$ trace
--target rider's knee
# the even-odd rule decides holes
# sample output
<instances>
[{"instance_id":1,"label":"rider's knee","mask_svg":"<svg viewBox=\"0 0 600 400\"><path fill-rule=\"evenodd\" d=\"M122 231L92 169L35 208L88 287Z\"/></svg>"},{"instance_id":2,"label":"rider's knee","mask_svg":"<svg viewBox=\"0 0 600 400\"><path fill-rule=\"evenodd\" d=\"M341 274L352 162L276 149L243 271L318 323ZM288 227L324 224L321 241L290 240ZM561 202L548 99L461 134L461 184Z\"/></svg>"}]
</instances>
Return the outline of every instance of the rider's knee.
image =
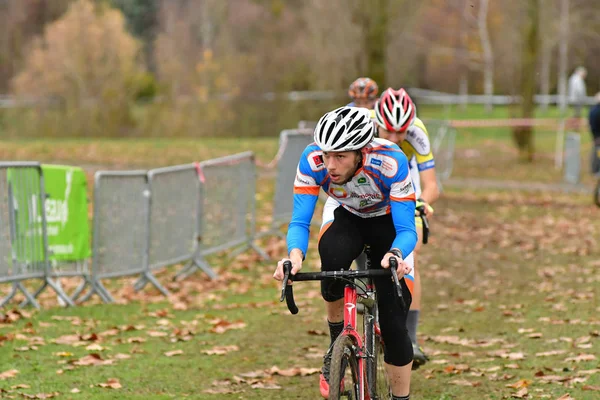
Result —
<instances>
[{"instance_id":1,"label":"rider's knee","mask_svg":"<svg viewBox=\"0 0 600 400\"><path fill-rule=\"evenodd\" d=\"M344 296L343 290L343 286L332 280L323 280L321 284L321 294L323 299L328 302L334 302L339 300L343 298Z\"/></svg>"},{"instance_id":2,"label":"rider's knee","mask_svg":"<svg viewBox=\"0 0 600 400\"><path fill-rule=\"evenodd\" d=\"M398 332L398 334L393 335L393 340L386 340L384 336L385 349L384 356L384 361L389 364L400 367L407 365L413 360L414 353L411 340L406 329L405 329Z\"/></svg>"}]
</instances>

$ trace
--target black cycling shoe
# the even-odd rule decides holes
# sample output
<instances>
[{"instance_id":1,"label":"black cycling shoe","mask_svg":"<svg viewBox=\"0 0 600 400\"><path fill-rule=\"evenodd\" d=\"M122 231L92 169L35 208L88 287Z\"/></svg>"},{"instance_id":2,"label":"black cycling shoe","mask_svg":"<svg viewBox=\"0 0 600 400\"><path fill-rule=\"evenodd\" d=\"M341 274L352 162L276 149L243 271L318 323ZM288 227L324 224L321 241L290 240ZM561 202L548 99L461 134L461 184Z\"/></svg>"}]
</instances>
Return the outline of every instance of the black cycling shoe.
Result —
<instances>
[{"instance_id":1,"label":"black cycling shoe","mask_svg":"<svg viewBox=\"0 0 600 400\"><path fill-rule=\"evenodd\" d=\"M424 353L421 347L414 343L413 344L413 354L414 352L413 359L412 370L415 370L429 361L429 357Z\"/></svg>"}]
</instances>

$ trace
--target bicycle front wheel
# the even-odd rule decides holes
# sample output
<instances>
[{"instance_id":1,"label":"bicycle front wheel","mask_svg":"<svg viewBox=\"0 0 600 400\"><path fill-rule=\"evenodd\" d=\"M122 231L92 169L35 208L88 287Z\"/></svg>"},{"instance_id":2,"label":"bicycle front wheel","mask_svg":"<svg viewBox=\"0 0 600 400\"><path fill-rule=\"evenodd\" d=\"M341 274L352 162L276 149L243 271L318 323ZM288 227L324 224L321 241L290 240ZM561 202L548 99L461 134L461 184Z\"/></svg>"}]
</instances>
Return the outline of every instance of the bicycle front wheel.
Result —
<instances>
[{"instance_id":1,"label":"bicycle front wheel","mask_svg":"<svg viewBox=\"0 0 600 400\"><path fill-rule=\"evenodd\" d=\"M375 335L375 374L374 378L375 382L375 394L373 397L374 400L378 400L389 399L391 395L391 389L390 382L385 369L384 360L384 344L380 335Z\"/></svg>"},{"instance_id":2,"label":"bicycle front wheel","mask_svg":"<svg viewBox=\"0 0 600 400\"><path fill-rule=\"evenodd\" d=\"M341 399L356 400L360 399L360 380L358 364L358 356L353 342L350 336L343 335L337 339L332 350L331 366L329 384L329 400L337 400Z\"/></svg>"}]
</instances>

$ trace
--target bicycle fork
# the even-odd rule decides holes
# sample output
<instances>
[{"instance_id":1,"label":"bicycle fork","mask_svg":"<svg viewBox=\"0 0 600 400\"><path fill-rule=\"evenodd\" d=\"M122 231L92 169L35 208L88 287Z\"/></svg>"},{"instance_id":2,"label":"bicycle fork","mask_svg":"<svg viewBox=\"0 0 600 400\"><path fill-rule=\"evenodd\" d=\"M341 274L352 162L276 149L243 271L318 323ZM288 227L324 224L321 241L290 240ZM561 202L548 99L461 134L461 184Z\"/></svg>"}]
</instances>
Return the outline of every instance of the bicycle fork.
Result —
<instances>
[{"instance_id":1,"label":"bicycle fork","mask_svg":"<svg viewBox=\"0 0 600 400\"><path fill-rule=\"evenodd\" d=\"M344 307L344 323L345 329L342 334L348 335L353 339L354 345L354 350L357 356L358 376L359 387L355 388L359 395L359 400L370 400L371 398L369 394L368 385L365 380L366 376L365 360L369 360L369 354L363 351L363 342L357 330L357 311L356 306L358 298L356 289L347 284L344 293L345 304Z\"/></svg>"}]
</instances>

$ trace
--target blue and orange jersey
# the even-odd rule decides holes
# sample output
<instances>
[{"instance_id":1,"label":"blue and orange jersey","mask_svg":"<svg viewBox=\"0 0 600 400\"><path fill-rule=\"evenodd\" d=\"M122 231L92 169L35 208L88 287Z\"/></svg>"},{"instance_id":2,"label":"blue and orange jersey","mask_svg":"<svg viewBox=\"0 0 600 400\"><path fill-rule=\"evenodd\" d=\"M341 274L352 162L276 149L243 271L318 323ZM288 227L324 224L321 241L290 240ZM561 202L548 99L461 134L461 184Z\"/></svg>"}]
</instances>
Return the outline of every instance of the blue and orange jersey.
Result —
<instances>
[{"instance_id":1,"label":"blue and orange jersey","mask_svg":"<svg viewBox=\"0 0 600 400\"><path fill-rule=\"evenodd\" d=\"M410 254L416 243L416 232L414 219L415 203L415 192L409 172L408 161L405 155L397 145L384 139L374 139L363 151L363 159L362 164L350 181L342 185L336 184L332 182L326 169L320 148L314 143L306 147L300 159L294 184L294 202L293 213L287 236L288 250L299 248L305 255L308 245L309 227L316 204L320 188L349 211L363 218L375 217L392 213L397 235L392 247L400 249L404 255Z\"/></svg>"}]
</instances>

